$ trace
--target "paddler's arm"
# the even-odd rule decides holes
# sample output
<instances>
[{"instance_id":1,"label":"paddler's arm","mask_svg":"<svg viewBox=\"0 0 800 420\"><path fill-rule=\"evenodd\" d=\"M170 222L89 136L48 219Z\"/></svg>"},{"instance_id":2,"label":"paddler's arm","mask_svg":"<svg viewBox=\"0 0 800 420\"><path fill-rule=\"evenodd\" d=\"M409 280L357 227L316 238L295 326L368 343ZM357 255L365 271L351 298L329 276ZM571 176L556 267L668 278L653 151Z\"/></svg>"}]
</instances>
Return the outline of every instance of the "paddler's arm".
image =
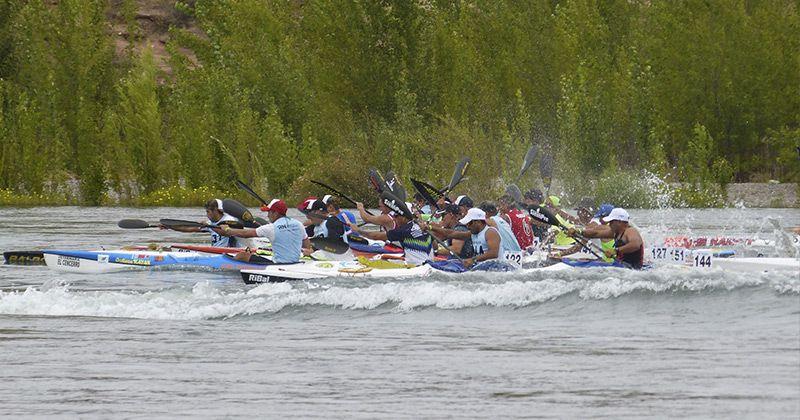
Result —
<instances>
[{"instance_id":1,"label":"paddler's arm","mask_svg":"<svg viewBox=\"0 0 800 420\"><path fill-rule=\"evenodd\" d=\"M617 251L623 254L626 254L635 252L643 245L643 241L639 233L636 229L632 228L628 228L623 235L623 239L624 239L626 243L624 246L617 248Z\"/></svg>"},{"instance_id":2,"label":"paddler's arm","mask_svg":"<svg viewBox=\"0 0 800 420\"><path fill-rule=\"evenodd\" d=\"M350 224L350 228L352 232L357 233L363 237L374 240L380 240L387 241L387 232L371 231L367 231L363 230L355 224Z\"/></svg>"},{"instance_id":3,"label":"paddler's arm","mask_svg":"<svg viewBox=\"0 0 800 420\"><path fill-rule=\"evenodd\" d=\"M174 226L168 227L163 225L159 225L160 230L161 229L168 230L172 230L184 233L193 233L204 232L204 228L200 227L178 226Z\"/></svg>"},{"instance_id":4,"label":"paddler's arm","mask_svg":"<svg viewBox=\"0 0 800 420\"><path fill-rule=\"evenodd\" d=\"M440 227L434 225L430 225L430 230L440 235L442 235L447 239L455 239L466 240L471 238L471 232L457 231Z\"/></svg>"},{"instance_id":5,"label":"paddler's arm","mask_svg":"<svg viewBox=\"0 0 800 420\"><path fill-rule=\"evenodd\" d=\"M386 227L391 225L390 216L383 214L375 215L371 215L367 213L363 203L357 201L356 207L359 212L361 218L364 222L369 223L375 225Z\"/></svg>"},{"instance_id":6,"label":"paddler's arm","mask_svg":"<svg viewBox=\"0 0 800 420\"><path fill-rule=\"evenodd\" d=\"M582 230L577 228L571 228L567 230L568 235L572 236L576 234L589 238L614 239L614 234L609 225L601 225L596 227L587 227Z\"/></svg>"},{"instance_id":7,"label":"paddler's arm","mask_svg":"<svg viewBox=\"0 0 800 420\"><path fill-rule=\"evenodd\" d=\"M226 236L230 236L244 238L248 238L257 237L256 229L243 229L231 228L225 225L220 227L216 227L210 228L215 232L221 235Z\"/></svg>"}]
</instances>

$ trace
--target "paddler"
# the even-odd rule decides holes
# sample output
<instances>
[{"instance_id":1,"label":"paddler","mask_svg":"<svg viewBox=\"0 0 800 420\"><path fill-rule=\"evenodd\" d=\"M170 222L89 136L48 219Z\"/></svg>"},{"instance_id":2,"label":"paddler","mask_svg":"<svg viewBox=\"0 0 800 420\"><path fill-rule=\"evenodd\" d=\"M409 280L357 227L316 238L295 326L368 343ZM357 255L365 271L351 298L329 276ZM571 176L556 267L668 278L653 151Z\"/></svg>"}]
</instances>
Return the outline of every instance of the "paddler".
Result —
<instances>
[{"instance_id":1,"label":"paddler","mask_svg":"<svg viewBox=\"0 0 800 420\"><path fill-rule=\"evenodd\" d=\"M310 223L305 227L306 235L310 238L330 238L340 240L346 243L348 242L346 234L349 229L347 225L338 218L328 213L328 208L322 200L313 200L307 204L303 212Z\"/></svg>"},{"instance_id":2,"label":"paddler","mask_svg":"<svg viewBox=\"0 0 800 420\"><path fill-rule=\"evenodd\" d=\"M590 208L583 207L578 210L578 217L581 224L588 228L596 228L606 224L602 219L610 214L614 207L612 204L603 203L593 215ZM613 262L616 257L605 255L605 251L614 248L614 239L599 239L595 238L590 240L594 247L601 250L600 256L603 261L608 262ZM577 242L573 247L553 254L552 257L557 259L562 257L571 255L582 250L583 246Z\"/></svg>"},{"instance_id":3,"label":"paddler","mask_svg":"<svg viewBox=\"0 0 800 420\"><path fill-rule=\"evenodd\" d=\"M513 252L520 251L522 250L511 228L511 225L503 218L498 214L498 210L494 203L485 201L481 203L478 208L484 211L486 217L486 221L488 225L497 229L501 236L502 241L506 249Z\"/></svg>"},{"instance_id":4,"label":"paddler","mask_svg":"<svg viewBox=\"0 0 800 420\"><path fill-rule=\"evenodd\" d=\"M524 192L524 203L528 209L541 207L543 204L543 193L537 189L532 189ZM530 218L532 234L539 240L540 244L544 239L550 226L533 218Z\"/></svg>"},{"instance_id":5,"label":"paddler","mask_svg":"<svg viewBox=\"0 0 800 420\"><path fill-rule=\"evenodd\" d=\"M309 254L313 251L311 243L302 224L298 221L287 216L287 207L284 201L279 199L274 199L260 209L267 212L270 223L254 229L234 229L226 226L214 229L222 235L246 238L255 237L264 237L270 240L273 253L272 262L277 263L298 263L302 254ZM253 254L249 249L236 255L236 260L250 261Z\"/></svg>"},{"instance_id":6,"label":"paddler","mask_svg":"<svg viewBox=\"0 0 800 420\"><path fill-rule=\"evenodd\" d=\"M197 227L175 226L167 227L163 225L158 226L162 229L169 229L185 233L204 232L209 232L211 235L211 246L216 247L238 247L238 242L235 237L230 237L222 235L213 229L215 227L229 225L240 225L241 223L238 219L224 212L223 207L222 200L218 199L211 199L206 202L204 207L209 221L208 227Z\"/></svg>"},{"instance_id":7,"label":"paddler","mask_svg":"<svg viewBox=\"0 0 800 420\"><path fill-rule=\"evenodd\" d=\"M432 211L431 206L426 202L425 198L421 194L417 192L414 196L414 201L415 207L421 215L431 215Z\"/></svg>"},{"instance_id":8,"label":"paddler","mask_svg":"<svg viewBox=\"0 0 800 420\"><path fill-rule=\"evenodd\" d=\"M531 225L530 216L516 207L513 197L509 195L504 195L498 199L498 207L500 215L510 226L513 233L522 249L526 249L533 246L535 237Z\"/></svg>"},{"instance_id":9,"label":"paddler","mask_svg":"<svg viewBox=\"0 0 800 420\"><path fill-rule=\"evenodd\" d=\"M395 219L396 214L383 203L383 200L379 200L379 206L380 214L376 215L371 215L367 213L363 203L359 202L356 203L356 207L362 220L367 223L379 226L381 230L385 232L396 228L397 226ZM353 229L353 233L359 233L357 230ZM353 226L351 223L351 230Z\"/></svg>"},{"instance_id":10,"label":"paddler","mask_svg":"<svg viewBox=\"0 0 800 420\"><path fill-rule=\"evenodd\" d=\"M350 229L367 239L398 242L404 250L405 262L410 265L420 265L433 258L432 245L433 241L429 233L423 230L416 222L407 204L403 203L397 203L388 198L382 198L380 206L395 214L393 222L396 222L396 227L385 231L366 231L353 224ZM358 203L359 209L363 209L363 204Z\"/></svg>"},{"instance_id":11,"label":"paddler","mask_svg":"<svg viewBox=\"0 0 800 420\"><path fill-rule=\"evenodd\" d=\"M454 204L446 204L443 211L438 212L442 219L441 224L434 226L461 232L469 233L469 229L464 225L459 223L461 211L459 207ZM447 241L447 246L457 255L462 259L474 256L474 251L472 246L471 237L463 238L454 238L446 239L443 234L441 239ZM443 247L439 247L436 251L436 255L441 255L447 257L452 257L449 251Z\"/></svg>"},{"instance_id":12,"label":"paddler","mask_svg":"<svg viewBox=\"0 0 800 420\"><path fill-rule=\"evenodd\" d=\"M570 234L578 233L588 238L614 239L613 248L605 249L604 252L607 257L614 257L625 265L635 269L641 269L643 265L644 249L643 239L637 229L629 225L629 215L627 211L622 208L614 208L607 216L600 219L604 222L609 224L592 228L578 229L572 228L568 229Z\"/></svg>"},{"instance_id":13,"label":"paddler","mask_svg":"<svg viewBox=\"0 0 800 420\"><path fill-rule=\"evenodd\" d=\"M454 202L455 206L456 205L460 208L462 217L466 215L469 209L474 208L474 202L469 196L465 195L459 195Z\"/></svg>"},{"instance_id":14,"label":"paddler","mask_svg":"<svg viewBox=\"0 0 800 420\"><path fill-rule=\"evenodd\" d=\"M578 219L563 211L560 207L560 198L551 194L545 202L545 206L553 213L562 226L572 227L574 222L578 222ZM573 245L577 242L561 229L553 228L554 238L554 245L561 247L565 247Z\"/></svg>"},{"instance_id":15,"label":"paddler","mask_svg":"<svg viewBox=\"0 0 800 420\"><path fill-rule=\"evenodd\" d=\"M466 239L468 236L471 240L475 257L469 258L463 260L464 266L468 268L476 264L498 259L502 257L504 250L501 236L497 229L488 225L486 221L486 215L484 211L478 208L470 208L464 217L458 221L469 229L469 233L436 227L432 225L431 229L435 232L451 239Z\"/></svg>"}]
</instances>

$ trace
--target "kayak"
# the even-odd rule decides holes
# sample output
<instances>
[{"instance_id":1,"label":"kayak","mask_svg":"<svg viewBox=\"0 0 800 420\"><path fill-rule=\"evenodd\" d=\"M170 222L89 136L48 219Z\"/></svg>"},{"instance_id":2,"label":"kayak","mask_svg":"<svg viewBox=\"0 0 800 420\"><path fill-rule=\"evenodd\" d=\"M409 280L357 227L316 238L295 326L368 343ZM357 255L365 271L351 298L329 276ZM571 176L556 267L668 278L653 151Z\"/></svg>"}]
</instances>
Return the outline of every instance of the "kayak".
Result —
<instances>
[{"instance_id":1,"label":"kayak","mask_svg":"<svg viewBox=\"0 0 800 420\"><path fill-rule=\"evenodd\" d=\"M242 280L247 284L255 284L303 280L338 278L398 278L427 276L432 270L430 266L426 265L411 267L376 268L367 266L357 261L306 261L292 264L276 264L264 266L258 269L241 269Z\"/></svg>"},{"instance_id":2,"label":"kayak","mask_svg":"<svg viewBox=\"0 0 800 420\"><path fill-rule=\"evenodd\" d=\"M46 264L49 268L59 271L86 273L104 273L134 269L140 269L156 267L165 268L186 268L191 267L224 270L256 269L265 266L235 260L229 254L211 255L195 252L143 251L109 250L93 251L55 250L45 250L43 253Z\"/></svg>"},{"instance_id":3,"label":"kayak","mask_svg":"<svg viewBox=\"0 0 800 420\"><path fill-rule=\"evenodd\" d=\"M800 274L800 259L794 258L772 258L758 257L756 258L728 258L714 259L711 264L714 267L729 271L754 273L769 272L795 272Z\"/></svg>"},{"instance_id":4,"label":"kayak","mask_svg":"<svg viewBox=\"0 0 800 420\"><path fill-rule=\"evenodd\" d=\"M736 237L711 237L703 236L699 237L677 236L672 236L664 239L663 244L670 247L678 247L691 249L694 248L717 247L741 246L756 247L771 247L775 246L775 241L771 240Z\"/></svg>"},{"instance_id":5,"label":"kayak","mask_svg":"<svg viewBox=\"0 0 800 420\"><path fill-rule=\"evenodd\" d=\"M382 244L376 243L372 244L350 243L349 245L353 253L358 256L373 256L379 254L389 254L402 256L404 252L402 248L389 244Z\"/></svg>"}]
</instances>

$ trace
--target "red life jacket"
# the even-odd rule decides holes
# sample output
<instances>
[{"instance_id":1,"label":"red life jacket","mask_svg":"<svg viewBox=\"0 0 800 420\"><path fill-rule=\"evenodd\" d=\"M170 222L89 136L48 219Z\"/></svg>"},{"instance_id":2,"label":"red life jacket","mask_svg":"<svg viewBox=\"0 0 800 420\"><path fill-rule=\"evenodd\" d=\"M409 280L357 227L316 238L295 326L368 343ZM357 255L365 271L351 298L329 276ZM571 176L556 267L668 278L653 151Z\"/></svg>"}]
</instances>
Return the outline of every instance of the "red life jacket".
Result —
<instances>
[{"instance_id":1,"label":"red life jacket","mask_svg":"<svg viewBox=\"0 0 800 420\"><path fill-rule=\"evenodd\" d=\"M515 208L511 208L506 214L510 220L511 229L517 240L520 246L523 250L530 246L534 243L534 235L528 218L530 217L525 213Z\"/></svg>"}]
</instances>

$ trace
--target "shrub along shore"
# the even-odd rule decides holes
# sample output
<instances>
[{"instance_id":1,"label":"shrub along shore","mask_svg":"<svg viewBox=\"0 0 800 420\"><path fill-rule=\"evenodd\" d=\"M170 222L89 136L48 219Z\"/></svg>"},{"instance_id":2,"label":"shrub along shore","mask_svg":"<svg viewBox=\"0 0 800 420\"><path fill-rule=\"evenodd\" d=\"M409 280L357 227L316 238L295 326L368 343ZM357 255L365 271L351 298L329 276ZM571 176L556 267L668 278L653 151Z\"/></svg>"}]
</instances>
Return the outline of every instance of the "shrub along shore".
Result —
<instances>
[{"instance_id":1,"label":"shrub along shore","mask_svg":"<svg viewBox=\"0 0 800 420\"><path fill-rule=\"evenodd\" d=\"M668 1L594 0L406 1L166 0L0 1L0 202L5 205L63 204L188 205L202 202L209 195L238 195L231 185L239 178L266 196L282 196L292 201L318 192L308 180L323 180L363 201L371 196L365 177L369 167L395 171L406 184L411 177L442 185L462 155L474 159L465 189L493 199L514 176L528 147L534 143L555 162L555 175L568 199L601 198L637 206L654 206L667 196L676 204L701 207L724 205L728 184L777 180L784 183L800 183L800 17L796 0L702 0ZM163 42L147 38L154 19L141 19L155 8L170 9L157 23L170 28ZM518 182L522 188L541 184L534 170Z\"/></svg>"}]
</instances>

